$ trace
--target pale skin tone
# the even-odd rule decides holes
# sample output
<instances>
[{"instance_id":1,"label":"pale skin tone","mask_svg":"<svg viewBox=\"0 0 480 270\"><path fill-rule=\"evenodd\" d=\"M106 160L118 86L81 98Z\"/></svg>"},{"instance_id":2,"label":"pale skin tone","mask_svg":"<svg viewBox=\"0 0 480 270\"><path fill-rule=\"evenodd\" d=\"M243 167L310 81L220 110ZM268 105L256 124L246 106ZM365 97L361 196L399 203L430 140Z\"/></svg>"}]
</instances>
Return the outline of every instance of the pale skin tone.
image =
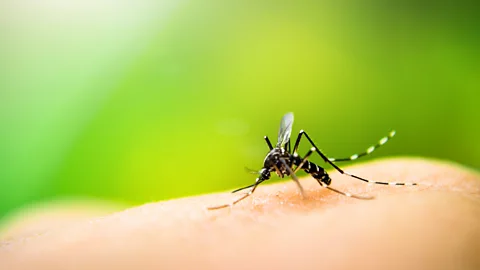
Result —
<instances>
[{"instance_id":1,"label":"pale skin tone","mask_svg":"<svg viewBox=\"0 0 480 270\"><path fill-rule=\"evenodd\" d=\"M253 195L231 208L209 211L205 207L228 203L242 194L221 193L148 204L110 214L91 217L66 217L62 226L58 226L62 214L50 225L40 217L28 224L11 225L9 238L0 245L0 269L260 269L480 269L480 174L456 164L421 159L397 158L365 163L346 168L350 172L370 179L401 182L416 182L421 185L408 187L372 186L330 170L333 187L344 191L375 196L374 200L361 200L345 197L320 187L316 181L308 177L299 179L307 194L304 200L292 180L260 185ZM73 213L67 209L64 213Z\"/></svg>"}]
</instances>

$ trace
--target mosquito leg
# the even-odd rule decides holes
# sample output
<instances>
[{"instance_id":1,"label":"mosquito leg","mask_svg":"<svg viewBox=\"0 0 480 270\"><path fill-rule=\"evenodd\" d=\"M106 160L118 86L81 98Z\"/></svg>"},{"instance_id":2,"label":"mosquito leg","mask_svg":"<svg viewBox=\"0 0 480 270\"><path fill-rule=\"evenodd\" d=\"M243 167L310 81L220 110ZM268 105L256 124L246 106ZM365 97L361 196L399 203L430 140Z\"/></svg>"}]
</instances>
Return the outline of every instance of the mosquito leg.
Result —
<instances>
[{"instance_id":1,"label":"mosquito leg","mask_svg":"<svg viewBox=\"0 0 480 270\"><path fill-rule=\"evenodd\" d=\"M294 156L297 152L301 138L302 138L302 134L305 132L302 130L299 132L299 136L298 134L293 150L292 154L293 152Z\"/></svg>"},{"instance_id":2,"label":"mosquito leg","mask_svg":"<svg viewBox=\"0 0 480 270\"><path fill-rule=\"evenodd\" d=\"M253 188L252 190L245 194L241 197L229 204L220 205L218 206L209 207L206 209L211 210L215 210L224 208L229 207L231 207L237 203L241 201L249 196L253 193Z\"/></svg>"},{"instance_id":3,"label":"mosquito leg","mask_svg":"<svg viewBox=\"0 0 480 270\"><path fill-rule=\"evenodd\" d=\"M237 191L251 187L253 188L248 192L241 197L235 200L231 203L229 204L225 204L217 206L209 207L206 209L210 210L214 210L229 207L231 207L241 201L253 194L258 185L264 181L259 178L257 178L256 181L256 183L248 187L245 187L238 190ZM234 192L236 192L235 190Z\"/></svg>"},{"instance_id":4,"label":"mosquito leg","mask_svg":"<svg viewBox=\"0 0 480 270\"><path fill-rule=\"evenodd\" d=\"M247 189L252 187L256 185L255 184L251 184L251 185L246 186L235 190L231 192L234 193L239 192L239 191Z\"/></svg>"},{"instance_id":5,"label":"mosquito leg","mask_svg":"<svg viewBox=\"0 0 480 270\"><path fill-rule=\"evenodd\" d=\"M301 141L303 134L309 140L310 144L314 147L316 152L321 156L324 161L328 163L332 166L337 170L343 174L344 172L337 166L330 161L329 160L316 146L305 131L304 130L300 130L299 134L296 140L293 153L296 153L298 149L300 141Z\"/></svg>"},{"instance_id":6,"label":"mosquito leg","mask_svg":"<svg viewBox=\"0 0 480 270\"><path fill-rule=\"evenodd\" d=\"M363 152L358 154L351 155L350 157L342 158L330 158L328 159L332 162L345 161L351 161L355 160L359 158L370 154L375 150L386 143L387 142L394 136L396 132L395 131L391 131L387 136L380 139L376 145L373 145L366 149L367 150Z\"/></svg>"},{"instance_id":7,"label":"mosquito leg","mask_svg":"<svg viewBox=\"0 0 480 270\"><path fill-rule=\"evenodd\" d=\"M275 165L274 166L274 167L276 171L277 175L279 175L282 179L284 176L284 175L280 169Z\"/></svg>"},{"instance_id":8,"label":"mosquito leg","mask_svg":"<svg viewBox=\"0 0 480 270\"><path fill-rule=\"evenodd\" d=\"M417 183L412 183L390 182L379 182L370 180L351 174L344 171L327 158L318 148L304 130L301 130L297 138L294 150L298 149L298 145L302 137L302 135L306 135L305 136L310 143L315 149L315 150L322 158L325 162L329 164L342 174L344 174L362 181L373 184L390 185L394 186L395 185L403 185L408 186L417 185Z\"/></svg>"},{"instance_id":9,"label":"mosquito leg","mask_svg":"<svg viewBox=\"0 0 480 270\"><path fill-rule=\"evenodd\" d=\"M325 183L321 182L320 179L317 179L317 180L321 186L335 192L348 197L357 198L355 199L370 200L375 198L372 196L366 196L358 195L347 192L343 192L339 190L335 189L331 187Z\"/></svg>"},{"instance_id":10,"label":"mosquito leg","mask_svg":"<svg viewBox=\"0 0 480 270\"><path fill-rule=\"evenodd\" d=\"M297 185L298 189L299 189L301 194L303 198L305 198L305 194L304 190L299 181L299 180L293 171L284 159L281 158L280 160L286 168L288 172L291 176L293 180Z\"/></svg>"},{"instance_id":11,"label":"mosquito leg","mask_svg":"<svg viewBox=\"0 0 480 270\"><path fill-rule=\"evenodd\" d=\"M303 166L310 156L315 150L315 149L313 146L307 153L302 160L297 166L294 171L295 174L300 168L301 170ZM296 152L294 155L294 158L297 158L298 156L298 155Z\"/></svg>"},{"instance_id":12,"label":"mosquito leg","mask_svg":"<svg viewBox=\"0 0 480 270\"><path fill-rule=\"evenodd\" d=\"M269 136L264 136L264 138L270 150L274 149L273 148L273 147L268 137Z\"/></svg>"}]
</instances>

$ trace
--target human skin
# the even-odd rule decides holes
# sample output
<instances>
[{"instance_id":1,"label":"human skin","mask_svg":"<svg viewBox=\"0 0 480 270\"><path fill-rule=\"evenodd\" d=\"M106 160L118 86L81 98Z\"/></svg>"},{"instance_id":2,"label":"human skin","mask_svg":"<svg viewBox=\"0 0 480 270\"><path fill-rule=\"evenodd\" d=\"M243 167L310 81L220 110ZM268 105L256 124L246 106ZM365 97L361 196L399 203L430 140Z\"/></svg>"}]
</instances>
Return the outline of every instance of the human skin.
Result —
<instances>
[{"instance_id":1,"label":"human skin","mask_svg":"<svg viewBox=\"0 0 480 270\"><path fill-rule=\"evenodd\" d=\"M347 168L349 172L377 181L416 182L419 186L372 186L330 170L332 186L343 191L375 196L374 200L361 200L345 197L320 187L310 176L299 180L306 191L306 198L301 197L293 180L272 184L262 184L253 195L233 207L210 211L207 207L228 203L240 194L220 193L147 204L107 215L69 223L64 226L50 228L29 236L18 232L0 245L0 269L233 269L480 269L480 174L456 164L416 158L394 158L365 163Z\"/></svg>"}]
</instances>

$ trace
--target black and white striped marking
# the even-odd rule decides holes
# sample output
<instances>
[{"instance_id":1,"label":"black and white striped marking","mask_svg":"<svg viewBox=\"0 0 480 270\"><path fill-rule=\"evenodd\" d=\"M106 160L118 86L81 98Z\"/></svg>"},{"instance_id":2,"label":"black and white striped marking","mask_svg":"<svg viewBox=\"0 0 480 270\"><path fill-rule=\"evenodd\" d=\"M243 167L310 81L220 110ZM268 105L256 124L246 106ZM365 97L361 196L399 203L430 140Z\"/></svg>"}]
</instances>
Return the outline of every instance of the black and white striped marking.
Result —
<instances>
[{"instance_id":1,"label":"black and white striped marking","mask_svg":"<svg viewBox=\"0 0 480 270\"><path fill-rule=\"evenodd\" d=\"M330 161L333 162L347 161L351 161L355 160L359 158L370 154L378 148L383 145L387 142L393 137L394 137L396 133L395 129L389 133L389 135L379 140L377 144L372 146L368 148L364 152L357 154L355 154L349 157L345 158L329 158Z\"/></svg>"},{"instance_id":2,"label":"black and white striped marking","mask_svg":"<svg viewBox=\"0 0 480 270\"><path fill-rule=\"evenodd\" d=\"M219 209L232 206L253 194L258 185L270 178L272 171L281 177L287 176L291 176L297 185L303 197L304 191L295 173L299 170L303 170L312 176L321 186L339 194L349 197L366 200L374 198L370 196L364 196L341 191L331 187L330 186L332 180L324 169L316 164L308 160L311 155L315 152L327 163L341 173L370 184L375 184L395 186L411 186L418 185L415 183L389 182L382 182L369 180L344 171L333 162L352 161L370 154L388 141L395 135L395 131L391 131L389 135L379 140L377 144L367 148L364 152L353 155L347 158L329 158L319 150L305 131L301 130L298 135L292 151L290 144L290 138L293 122L293 113L288 113L282 118L278 135L277 143L274 148L267 136L264 138L270 150L264 160L263 168L258 173L258 177L254 183L250 185L233 191L233 193L246 189L250 189L247 193L230 203L207 208L210 210ZM297 151L301 140L304 135L312 146L303 158L298 155Z\"/></svg>"}]
</instances>

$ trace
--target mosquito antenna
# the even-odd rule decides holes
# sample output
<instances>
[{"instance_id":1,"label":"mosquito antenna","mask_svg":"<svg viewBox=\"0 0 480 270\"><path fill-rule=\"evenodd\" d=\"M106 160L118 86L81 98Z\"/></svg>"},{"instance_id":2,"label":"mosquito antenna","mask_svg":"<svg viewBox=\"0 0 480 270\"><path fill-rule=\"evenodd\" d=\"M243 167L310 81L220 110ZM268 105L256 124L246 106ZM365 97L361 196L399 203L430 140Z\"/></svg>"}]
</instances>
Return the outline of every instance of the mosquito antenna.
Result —
<instances>
[{"instance_id":1,"label":"mosquito antenna","mask_svg":"<svg viewBox=\"0 0 480 270\"><path fill-rule=\"evenodd\" d=\"M249 167L246 167L244 168L247 173L254 174L258 174L256 175L260 174L260 172L256 170L248 168Z\"/></svg>"}]
</instances>

